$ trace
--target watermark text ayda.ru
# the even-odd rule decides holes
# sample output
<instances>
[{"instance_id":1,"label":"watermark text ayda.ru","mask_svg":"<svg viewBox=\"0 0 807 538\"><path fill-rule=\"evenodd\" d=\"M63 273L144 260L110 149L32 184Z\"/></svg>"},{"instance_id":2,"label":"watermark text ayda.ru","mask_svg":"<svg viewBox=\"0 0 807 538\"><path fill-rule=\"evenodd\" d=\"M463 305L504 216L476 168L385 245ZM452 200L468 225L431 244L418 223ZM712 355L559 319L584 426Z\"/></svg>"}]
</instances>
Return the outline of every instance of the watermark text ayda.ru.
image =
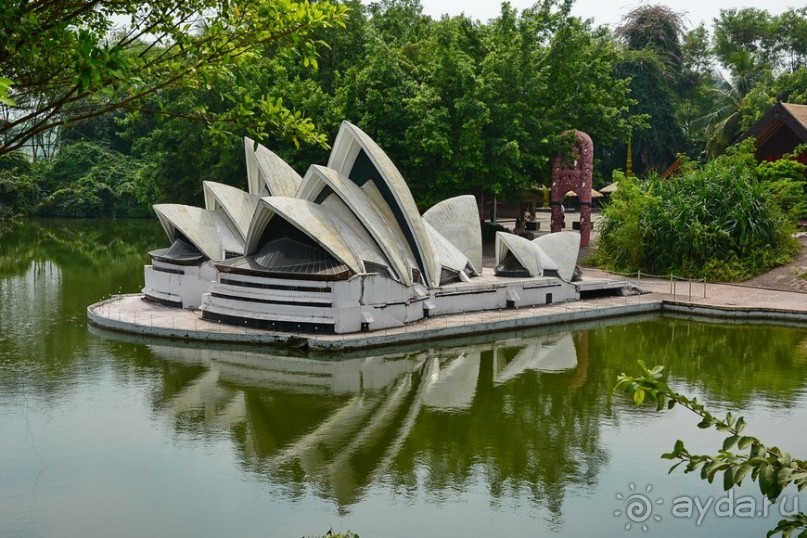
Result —
<instances>
[{"instance_id":1,"label":"watermark text ayda.ru","mask_svg":"<svg viewBox=\"0 0 807 538\"><path fill-rule=\"evenodd\" d=\"M661 498L655 498L652 494L652 485L647 485L644 492L637 492L635 484L631 483L627 493L616 493L616 499L622 503L621 507L613 512L615 517L624 517L627 522L624 526L627 531L636 526L646 532L652 525L662 523L666 515L678 519L691 519L699 527L707 517L765 518L770 514L786 517L799 514L799 497L782 495L776 503L771 503L764 498L747 495L737 496L733 488L724 495L703 497L693 496L678 496L667 502Z\"/></svg>"},{"instance_id":2,"label":"watermark text ayda.ru","mask_svg":"<svg viewBox=\"0 0 807 538\"><path fill-rule=\"evenodd\" d=\"M782 495L776 503L771 503L764 498L759 498L752 496L736 496L733 488L721 497L708 496L704 498L683 496L672 499L671 516L678 518L694 519L696 525L700 526L706 516L748 518L761 517L765 519L771 512L785 518L799 513L799 498L795 496L791 497Z\"/></svg>"}]
</instances>

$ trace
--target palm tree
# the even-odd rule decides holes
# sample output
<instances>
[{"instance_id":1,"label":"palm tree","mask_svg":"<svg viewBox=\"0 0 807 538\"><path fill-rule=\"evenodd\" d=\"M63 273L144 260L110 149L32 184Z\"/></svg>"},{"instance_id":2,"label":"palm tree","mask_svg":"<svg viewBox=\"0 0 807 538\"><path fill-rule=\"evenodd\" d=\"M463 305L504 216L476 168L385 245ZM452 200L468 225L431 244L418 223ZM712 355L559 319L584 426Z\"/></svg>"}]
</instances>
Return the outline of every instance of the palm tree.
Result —
<instances>
[{"instance_id":1,"label":"palm tree","mask_svg":"<svg viewBox=\"0 0 807 538\"><path fill-rule=\"evenodd\" d=\"M741 122L744 98L750 91L765 75L765 70L752 52L744 50L733 53L729 59L730 76L728 78L723 70L715 69L712 74L713 85L707 89L708 94L712 97L714 105L711 111L703 116L700 121L704 128L708 152L711 157L721 153L738 138L741 133Z\"/></svg>"}]
</instances>

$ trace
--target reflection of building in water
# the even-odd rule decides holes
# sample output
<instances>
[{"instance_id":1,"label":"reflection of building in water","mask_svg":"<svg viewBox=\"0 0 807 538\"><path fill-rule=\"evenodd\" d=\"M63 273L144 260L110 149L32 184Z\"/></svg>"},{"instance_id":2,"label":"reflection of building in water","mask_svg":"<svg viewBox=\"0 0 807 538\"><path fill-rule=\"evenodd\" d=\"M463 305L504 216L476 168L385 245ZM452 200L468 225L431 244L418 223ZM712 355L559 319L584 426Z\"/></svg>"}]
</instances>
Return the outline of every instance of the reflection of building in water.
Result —
<instances>
[{"instance_id":1,"label":"reflection of building in water","mask_svg":"<svg viewBox=\"0 0 807 538\"><path fill-rule=\"evenodd\" d=\"M557 372L575 368L577 364L574 342L571 335L567 333L560 337L547 337L533 340L522 348L512 360L506 361L500 355L494 362L494 380L498 383L504 383L519 376L528 370L548 372Z\"/></svg>"},{"instance_id":2,"label":"reflection of building in water","mask_svg":"<svg viewBox=\"0 0 807 538\"><path fill-rule=\"evenodd\" d=\"M401 454L423 442L423 417L441 416L464 423L470 415L491 413L487 406L491 391L504 390L527 373L562 373L577 367L574 337L568 333L415 353L400 353L330 361L228 349L202 349L162 345L150 346L155 355L196 368L195 377L179 384L166 381L173 389L156 404L161 411L176 416L176 422L186 429L193 420L208 430L230 429L244 454L244 465L300 493L307 485L345 507L357 501L369 485L389 472L398 477ZM463 443L461 438L451 439L451 429L434 435L436 443ZM495 423L509 419L501 412L485 428L496 427ZM516 447L494 446L487 449L510 451ZM473 432L481 438L491 438L482 431ZM531 393L530 398L540 400L544 395Z\"/></svg>"}]
</instances>

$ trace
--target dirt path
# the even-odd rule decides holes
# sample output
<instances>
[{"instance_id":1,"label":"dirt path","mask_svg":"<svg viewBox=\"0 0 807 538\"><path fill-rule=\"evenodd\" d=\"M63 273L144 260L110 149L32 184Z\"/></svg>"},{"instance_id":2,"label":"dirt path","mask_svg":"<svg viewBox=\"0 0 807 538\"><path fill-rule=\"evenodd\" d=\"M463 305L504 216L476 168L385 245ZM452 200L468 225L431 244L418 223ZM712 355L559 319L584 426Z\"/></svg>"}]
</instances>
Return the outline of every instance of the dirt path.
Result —
<instances>
[{"instance_id":1,"label":"dirt path","mask_svg":"<svg viewBox=\"0 0 807 538\"><path fill-rule=\"evenodd\" d=\"M807 293L807 280L798 276L807 272L807 235L802 234L799 240L801 244L801 248L800 252L796 257L793 262L784 266L776 268L768 272L740 283L736 283L736 285L788 291L797 291Z\"/></svg>"}]
</instances>

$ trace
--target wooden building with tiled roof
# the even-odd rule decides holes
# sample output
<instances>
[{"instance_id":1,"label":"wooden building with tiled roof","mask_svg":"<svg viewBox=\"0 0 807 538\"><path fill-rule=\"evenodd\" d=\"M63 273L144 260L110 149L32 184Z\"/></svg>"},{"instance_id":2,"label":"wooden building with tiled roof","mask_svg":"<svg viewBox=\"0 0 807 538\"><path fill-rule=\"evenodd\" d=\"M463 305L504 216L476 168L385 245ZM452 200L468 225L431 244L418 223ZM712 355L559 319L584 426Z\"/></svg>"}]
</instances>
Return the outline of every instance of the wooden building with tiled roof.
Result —
<instances>
[{"instance_id":1,"label":"wooden building with tiled roof","mask_svg":"<svg viewBox=\"0 0 807 538\"><path fill-rule=\"evenodd\" d=\"M807 144L807 105L786 103L780 102L770 109L742 138L754 137L756 141L756 156L758 160L774 161L779 159L784 155L792 152L798 145ZM807 164L807 153L803 153L798 160Z\"/></svg>"}]
</instances>

